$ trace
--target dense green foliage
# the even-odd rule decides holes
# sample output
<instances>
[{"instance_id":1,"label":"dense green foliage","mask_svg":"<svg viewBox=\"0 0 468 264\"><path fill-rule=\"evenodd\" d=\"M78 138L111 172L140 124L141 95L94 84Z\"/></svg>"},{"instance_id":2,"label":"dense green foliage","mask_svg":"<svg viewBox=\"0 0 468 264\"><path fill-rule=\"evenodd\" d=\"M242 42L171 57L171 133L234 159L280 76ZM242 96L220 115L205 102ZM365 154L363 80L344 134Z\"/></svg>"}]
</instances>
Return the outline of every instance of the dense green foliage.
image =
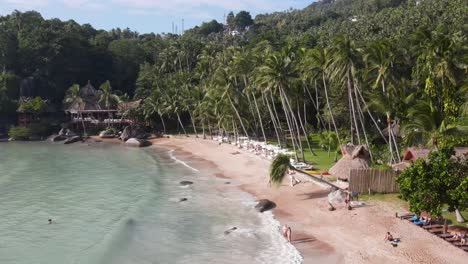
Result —
<instances>
[{"instance_id":1,"label":"dense green foliage","mask_svg":"<svg viewBox=\"0 0 468 264\"><path fill-rule=\"evenodd\" d=\"M22 112L31 113L40 113L46 110L47 105L46 102L43 101L41 97L38 96L26 102L21 102L19 106L18 111Z\"/></svg>"},{"instance_id":2,"label":"dense green foliage","mask_svg":"<svg viewBox=\"0 0 468 264\"><path fill-rule=\"evenodd\" d=\"M418 214L422 211L424 211L436 216L441 216L444 205L448 205L448 209L451 213L457 209L462 211L468 208L468 160L456 160L451 158L454 153L453 148L443 148L438 151L434 151L429 154L428 160L420 159L415 162L412 166L404 170L398 177L396 181L399 185L401 195L404 200L409 201L410 210Z\"/></svg>"},{"instance_id":3,"label":"dense green foliage","mask_svg":"<svg viewBox=\"0 0 468 264\"><path fill-rule=\"evenodd\" d=\"M11 127L8 133L9 137L15 140L29 140L31 137L31 132L30 128L26 127Z\"/></svg>"},{"instance_id":4,"label":"dense green foliage","mask_svg":"<svg viewBox=\"0 0 468 264\"><path fill-rule=\"evenodd\" d=\"M280 145L294 148L305 157L306 148L313 155L309 134L320 132L324 148L334 153L338 145L349 142L373 146L386 144L387 156L381 148L370 147L376 152L373 158L391 162L399 162L402 145L436 145L448 138L459 144L465 144L468 130L467 83L468 59L465 21L468 17L468 7L465 0L327 0L314 3L305 9L261 15L252 20L248 12L228 13L226 27L214 20L186 31L184 35L162 34L139 34L128 29L107 31L96 30L89 25L79 25L73 21L45 20L36 12L17 12L0 18L0 70L0 116L11 114L11 106L19 94L47 98L59 109L74 97L78 88L67 90L73 83L85 84L88 79L97 85L110 80L102 90L101 104L111 107L111 94L127 95L135 99L144 99L144 105L133 114L156 129L179 127L184 133L188 124L195 133L221 129L237 136L242 134L266 140L275 139ZM382 133L383 128L400 125L400 134ZM240 30L240 35L230 34L229 30ZM19 87L26 79L30 85Z\"/></svg>"}]
</instances>

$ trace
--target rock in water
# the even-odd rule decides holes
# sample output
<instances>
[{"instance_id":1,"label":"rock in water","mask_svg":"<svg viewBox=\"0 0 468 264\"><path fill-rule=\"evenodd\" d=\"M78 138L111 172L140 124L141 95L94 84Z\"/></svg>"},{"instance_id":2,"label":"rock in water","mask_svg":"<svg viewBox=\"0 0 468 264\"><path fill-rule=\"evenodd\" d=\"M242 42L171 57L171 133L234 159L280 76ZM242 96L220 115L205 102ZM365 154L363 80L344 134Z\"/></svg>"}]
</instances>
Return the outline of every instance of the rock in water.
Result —
<instances>
[{"instance_id":1,"label":"rock in water","mask_svg":"<svg viewBox=\"0 0 468 264\"><path fill-rule=\"evenodd\" d=\"M185 186L191 185L194 183L190 181L182 181L181 180L180 185Z\"/></svg>"},{"instance_id":2,"label":"rock in water","mask_svg":"<svg viewBox=\"0 0 468 264\"><path fill-rule=\"evenodd\" d=\"M79 136L74 136L67 138L64 142L64 144L71 144L76 142L81 141L81 137Z\"/></svg>"},{"instance_id":3,"label":"rock in water","mask_svg":"<svg viewBox=\"0 0 468 264\"><path fill-rule=\"evenodd\" d=\"M255 205L255 209L260 212L262 213L262 212L270 210L276 207L276 205L275 203L271 201L266 199L263 199L258 201L257 205Z\"/></svg>"},{"instance_id":4,"label":"rock in water","mask_svg":"<svg viewBox=\"0 0 468 264\"><path fill-rule=\"evenodd\" d=\"M101 131L99 134L99 137L104 138L114 138L115 136L113 132L109 130L103 130L105 131Z\"/></svg>"},{"instance_id":5,"label":"rock in water","mask_svg":"<svg viewBox=\"0 0 468 264\"><path fill-rule=\"evenodd\" d=\"M125 143L125 145L133 147L145 147L150 145L152 144L148 141L140 139L134 138L129 138Z\"/></svg>"},{"instance_id":6,"label":"rock in water","mask_svg":"<svg viewBox=\"0 0 468 264\"><path fill-rule=\"evenodd\" d=\"M146 133L139 127L138 126L133 128L130 126L126 126L128 127L125 127L120 136L120 138L122 141L126 141L131 138L143 139L147 138Z\"/></svg>"},{"instance_id":7,"label":"rock in water","mask_svg":"<svg viewBox=\"0 0 468 264\"><path fill-rule=\"evenodd\" d=\"M68 139L64 136L59 134L60 135L53 135L49 137L49 141L54 142L62 141L66 139Z\"/></svg>"},{"instance_id":8,"label":"rock in water","mask_svg":"<svg viewBox=\"0 0 468 264\"><path fill-rule=\"evenodd\" d=\"M227 235L231 233L232 231L237 230L237 227L232 227L232 228L225 231L224 232L225 235Z\"/></svg>"}]
</instances>

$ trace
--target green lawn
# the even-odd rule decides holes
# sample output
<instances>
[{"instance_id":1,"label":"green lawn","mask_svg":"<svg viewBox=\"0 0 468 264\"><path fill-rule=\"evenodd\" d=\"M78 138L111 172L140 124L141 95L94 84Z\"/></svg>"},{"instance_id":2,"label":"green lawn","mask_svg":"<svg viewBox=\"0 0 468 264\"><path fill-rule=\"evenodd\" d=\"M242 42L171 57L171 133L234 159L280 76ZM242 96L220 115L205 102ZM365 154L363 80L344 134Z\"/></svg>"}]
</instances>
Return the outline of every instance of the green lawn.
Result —
<instances>
[{"instance_id":1,"label":"green lawn","mask_svg":"<svg viewBox=\"0 0 468 264\"><path fill-rule=\"evenodd\" d=\"M332 151L328 157L328 151L320 148L319 144L320 138L318 134L314 134L312 138L311 146L316 155L312 155L309 150L305 138L302 139L302 144L304 148L306 162L314 165L314 170L327 171L335 164L334 159L334 154ZM267 143L275 145L278 143L275 141L270 141ZM301 160L302 156L299 150L298 152L298 156ZM341 158L341 154L338 154L337 158L338 160ZM292 147L288 149L292 151Z\"/></svg>"}]
</instances>

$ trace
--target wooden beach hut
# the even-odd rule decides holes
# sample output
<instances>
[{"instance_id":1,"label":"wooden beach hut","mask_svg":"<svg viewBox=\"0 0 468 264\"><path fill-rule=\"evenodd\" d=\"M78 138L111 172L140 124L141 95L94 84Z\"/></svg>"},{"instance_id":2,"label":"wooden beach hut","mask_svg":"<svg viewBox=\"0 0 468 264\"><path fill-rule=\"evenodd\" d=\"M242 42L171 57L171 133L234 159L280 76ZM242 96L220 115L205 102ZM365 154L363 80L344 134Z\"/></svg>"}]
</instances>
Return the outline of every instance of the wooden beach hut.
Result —
<instances>
[{"instance_id":1,"label":"wooden beach hut","mask_svg":"<svg viewBox=\"0 0 468 264\"><path fill-rule=\"evenodd\" d=\"M341 146L342 157L329 171L330 174L335 176L339 179L344 180L349 180L351 169L365 169L369 168L370 162L370 154L367 146L363 145L356 145L348 144Z\"/></svg>"}]
</instances>

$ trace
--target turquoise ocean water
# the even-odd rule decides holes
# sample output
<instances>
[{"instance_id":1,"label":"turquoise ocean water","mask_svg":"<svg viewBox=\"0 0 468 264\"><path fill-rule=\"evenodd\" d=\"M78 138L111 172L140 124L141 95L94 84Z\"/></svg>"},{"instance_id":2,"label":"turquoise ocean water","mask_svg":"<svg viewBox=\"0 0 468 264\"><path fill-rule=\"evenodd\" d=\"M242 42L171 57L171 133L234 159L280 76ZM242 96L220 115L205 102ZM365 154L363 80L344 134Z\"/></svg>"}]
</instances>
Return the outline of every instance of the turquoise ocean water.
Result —
<instances>
[{"instance_id":1,"label":"turquoise ocean water","mask_svg":"<svg viewBox=\"0 0 468 264\"><path fill-rule=\"evenodd\" d=\"M279 235L277 223L270 213L260 214L253 210L254 201L251 196L225 184L225 180L213 177L209 170L188 160L181 160L174 156L171 150L163 148L151 148L139 149L101 143L66 145L41 142L40 143L0 143L0 264L14 264L124 263L300 263L301 258L298 252ZM183 180L194 181L193 186L183 187L178 183ZM224 231L233 227L238 229L226 235ZM180 202L179 198L188 198L186 202ZM49 217L54 220L53 224L48 224Z\"/></svg>"}]
</instances>

